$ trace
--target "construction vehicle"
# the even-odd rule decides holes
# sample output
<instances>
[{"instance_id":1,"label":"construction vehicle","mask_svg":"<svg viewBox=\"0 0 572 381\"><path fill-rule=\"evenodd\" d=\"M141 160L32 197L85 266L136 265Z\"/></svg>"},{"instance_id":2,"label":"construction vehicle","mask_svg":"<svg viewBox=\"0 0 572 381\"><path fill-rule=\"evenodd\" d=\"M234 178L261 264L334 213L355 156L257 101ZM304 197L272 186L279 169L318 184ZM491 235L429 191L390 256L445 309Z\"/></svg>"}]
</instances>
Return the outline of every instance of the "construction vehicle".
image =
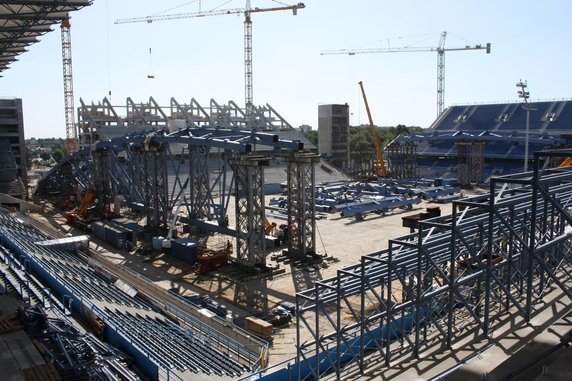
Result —
<instances>
[{"instance_id":1,"label":"construction vehicle","mask_svg":"<svg viewBox=\"0 0 572 381\"><path fill-rule=\"evenodd\" d=\"M567 158L562 161L562 163L557 167L566 167L572 165L572 157L567 157Z\"/></svg>"},{"instance_id":2,"label":"construction vehicle","mask_svg":"<svg viewBox=\"0 0 572 381\"><path fill-rule=\"evenodd\" d=\"M96 188L92 186L85 194L79 207L73 211L66 213L66 219L69 224L76 227L80 228L81 230L88 231L91 223L99 220L99 218L92 217L88 216L89 207L94 200L96 196Z\"/></svg>"},{"instance_id":3,"label":"construction vehicle","mask_svg":"<svg viewBox=\"0 0 572 381\"><path fill-rule=\"evenodd\" d=\"M374 173L378 178L387 176L387 171L383 157L381 148L375 125L374 125L365 92L362 81L360 81L359 84L363 97L370 125L372 131L372 135L376 153L376 157L375 168Z\"/></svg>"},{"instance_id":4,"label":"construction vehicle","mask_svg":"<svg viewBox=\"0 0 572 381\"><path fill-rule=\"evenodd\" d=\"M267 219L269 218L265 218L265 234L268 235L275 236L276 232L276 223L272 223Z\"/></svg>"}]
</instances>

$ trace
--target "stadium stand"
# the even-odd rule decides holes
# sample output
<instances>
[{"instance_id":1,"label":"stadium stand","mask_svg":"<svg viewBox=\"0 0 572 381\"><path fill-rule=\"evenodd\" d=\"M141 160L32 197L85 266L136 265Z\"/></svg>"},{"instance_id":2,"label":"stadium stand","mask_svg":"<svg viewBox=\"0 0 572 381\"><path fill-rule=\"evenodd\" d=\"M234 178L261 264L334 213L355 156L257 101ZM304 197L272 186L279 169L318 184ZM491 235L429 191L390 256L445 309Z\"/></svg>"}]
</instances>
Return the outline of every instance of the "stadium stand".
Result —
<instances>
[{"instance_id":1,"label":"stadium stand","mask_svg":"<svg viewBox=\"0 0 572 381\"><path fill-rule=\"evenodd\" d=\"M137 295L131 296L119 288L110 280L101 275L73 252L35 244L47 238L5 211L0 210L0 279L5 286L18 292L24 299L34 298L46 308L54 306L62 310L71 308L78 311L92 310L107 326L115 330L115 335L119 335L129 344L120 348L137 359L142 357L153 363L176 373L168 373L175 379L188 373L200 373L211 375L237 377L251 369L223 349L202 332L196 332L185 329L168 319L146 301ZM49 286L58 297L69 302L62 303L43 286L41 281ZM152 378L156 378L158 374L147 374Z\"/></svg>"},{"instance_id":2,"label":"stadium stand","mask_svg":"<svg viewBox=\"0 0 572 381\"><path fill-rule=\"evenodd\" d=\"M460 161L482 162L479 169L483 177L476 182L487 181L489 177L494 175L514 173L522 170L525 151L527 111L520 102L505 104L463 105L449 107L431 126L427 133L398 136L390 145L398 146L403 143L416 144L415 158L417 177L426 178L451 178L461 180ZM530 103L528 136L529 140L528 157L532 160L534 152L549 148L560 148L572 146L572 100L558 101L536 102ZM393 156L399 150L388 150L388 161L391 170L392 162L398 163L403 162L403 158ZM471 151L471 145L476 143L482 144L482 152L478 149ZM463 143L468 150L461 154L460 147Z\"/></svg>"}]
</instances>

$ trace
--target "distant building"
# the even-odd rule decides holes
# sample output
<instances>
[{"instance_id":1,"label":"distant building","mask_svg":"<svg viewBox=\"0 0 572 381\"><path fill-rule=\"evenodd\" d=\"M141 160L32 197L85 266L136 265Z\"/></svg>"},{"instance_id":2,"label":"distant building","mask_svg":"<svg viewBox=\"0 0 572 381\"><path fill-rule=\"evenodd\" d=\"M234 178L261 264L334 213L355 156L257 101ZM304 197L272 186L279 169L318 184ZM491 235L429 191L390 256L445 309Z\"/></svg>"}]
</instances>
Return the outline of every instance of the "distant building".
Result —
<instances>
[{"instance_id":1,"label":"distant building","mask_svg":"<svg viewBox=\"0 0 572 381\"><path fill-rule=\"evenodd\" d=\"M0 98L0 193L8 194L19 197L24 197L27 195L26 188L26 145L24 135L22 104L22 100L17 98Z\"/></svg>"},{"instance_id":2,"label":"distant building","mask_svg":"<svg viewBox=\"0 0 572 381\"><path fill-rule=\"evenodd\" d=\"M319 154L324 154L329 157L331 162L335 165L342 168L348 166L350 161L350 154L349 109L348 104L331 104L329 105L319 105L318 116L318 150Z\"/></svg>"},{"instance_id":3,"label":"distant building","mask_svg":"<svg viewBox=\"0 0 572 381\"><path fill-rule=\"evenodd\" d=\"M298 129L302 132L308 132L312 130L312 127L309 125L300 125Z\"/></svg>"}]
</instances>

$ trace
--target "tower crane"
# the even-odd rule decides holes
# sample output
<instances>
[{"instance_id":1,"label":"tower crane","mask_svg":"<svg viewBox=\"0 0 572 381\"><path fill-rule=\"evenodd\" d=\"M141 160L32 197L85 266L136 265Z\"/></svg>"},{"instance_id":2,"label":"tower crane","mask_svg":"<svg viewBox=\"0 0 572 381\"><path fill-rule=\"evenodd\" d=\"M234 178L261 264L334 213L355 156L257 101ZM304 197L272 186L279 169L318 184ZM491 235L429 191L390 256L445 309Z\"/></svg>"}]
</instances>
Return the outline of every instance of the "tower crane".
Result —
<instances>
[{"instance_id":1,"label":"tower crane","mask_svg":"<svg viewBox=\"0 0 572 381\"><path fill-rule=\"evenodd\" d=\"M62 51L63 71L64 93L65 114L66 132L66 147L68 155L74 153L78 149L77 133L74 124L75 117L74 114L74 99L73 86L72 63L71 34L71 25L68 17L61 22L61 37Z\"/></svg>"},{"instance_id":2,"label":"tower crane","mask_svg":"<svg viewBox=\"0 0 572 381\"><path fill-rule=\"evenodd\" d=\"M445 44L447 33L445 30L441 35L439 45L436 47L409 47L387 48L355 49L357 50L348 49L323 51L321 55L340 54L346 54L351 55L373 53L394 53L417 52L437 52L437 116L441 115L444 109L445 81L445 52L452 51L486 50L486 54L490 54L491 48L491 42L483 46L478 44L473 46L468 45L463 47L445 48Z\"/></svg>"},{"instance_id":3,"label":"tower crane","mask_svg":"<svg viewBox=\"0 0 572 381\"><path fill-rule=\"evenodd\" d=\"M252 30L252 23L251 14L256 13L276 11L292 10L293 14L297 15L297 10L305 8L305 4L301 3L279 7L267 8L251 8L251 0L246 0L245 8L204 11L185 13L169 14L130 18L119 19L115 21L115 24L134 23L145 22L150 23L156 21L161 21L200 17L239 14L244 14L245 18L244 25L244 58L245 80L245 111L247 123L251 123L253 112L253 87Z\"/></svg>"}]
</instances>

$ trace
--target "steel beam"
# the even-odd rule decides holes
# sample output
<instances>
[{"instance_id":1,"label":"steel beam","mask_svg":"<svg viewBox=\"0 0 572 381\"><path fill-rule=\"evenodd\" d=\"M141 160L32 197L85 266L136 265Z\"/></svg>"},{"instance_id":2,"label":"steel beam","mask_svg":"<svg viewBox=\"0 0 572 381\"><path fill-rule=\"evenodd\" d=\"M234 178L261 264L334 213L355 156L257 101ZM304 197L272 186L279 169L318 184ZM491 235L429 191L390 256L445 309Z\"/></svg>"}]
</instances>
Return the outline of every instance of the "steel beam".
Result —
<instances>
[{"instance_id":1,"label":"steel beam","mask_svg":"<svg viewBox=\"0 0 572 381\"><path fill-rule=\"evenodd\" d=\"M549 290L560 289L564 297L572 298L572 218L569 209L572 205L572 172L540 168L549 156L572 156L570 150L563 152L541 152L535 155L535 172L493 179L489 195L453 203L453 216L443 216L421 222L419 232L391 240L389 249L363 256L360 263L338 271L337 277L318 281L315 287L297 294L297 321L302 329L306 327L310 335L298 334L296 363L310 368L307 374L299 373L301 380L309 376L316 378L334 370L340 378L340 369L354 361L362 370L365 366L364 356L374 351L389 366L399 360L419 353L435 342L451 346L468 332L475 331L487 336L495 325L501 324L512 312L525 321L533 316L535 307ZM335 319L344 314L353 316L352 321L341 324ZM498 185L513 184L510 192L505 186L495 195ZM361 300L359 312L355 307L357 300ZM382 346L375 344L377 339L383 340ZM514 188L514 183L522 183L521 188Z\"/></svg>"}]
</instances>

